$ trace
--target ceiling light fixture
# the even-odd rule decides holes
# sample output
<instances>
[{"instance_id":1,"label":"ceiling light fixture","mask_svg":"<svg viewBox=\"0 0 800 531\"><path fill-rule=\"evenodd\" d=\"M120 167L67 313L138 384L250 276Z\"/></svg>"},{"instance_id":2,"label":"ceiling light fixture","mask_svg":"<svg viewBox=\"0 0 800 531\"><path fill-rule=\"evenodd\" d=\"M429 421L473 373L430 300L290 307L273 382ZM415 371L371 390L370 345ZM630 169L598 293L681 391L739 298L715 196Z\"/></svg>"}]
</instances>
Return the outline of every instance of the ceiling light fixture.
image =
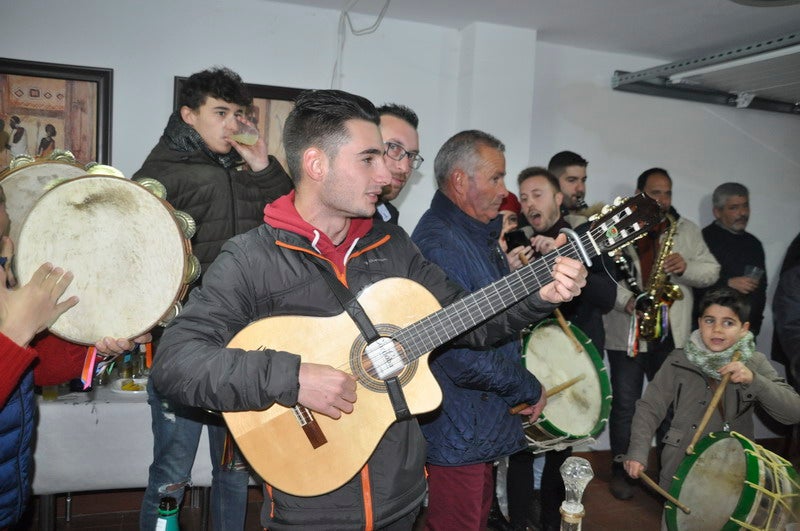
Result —
<instances>
[{"instance_id":1,"label":"ceiling light fixture","mask_svg":"<svg viewBox=\"0 0 800 531\"><path fill-rule=\"evenodd\" d=\"M733 2L742 5L754 7L777 7L793 5L800 4L800 0L730 0Z\"/></svg>"}]
</instances>

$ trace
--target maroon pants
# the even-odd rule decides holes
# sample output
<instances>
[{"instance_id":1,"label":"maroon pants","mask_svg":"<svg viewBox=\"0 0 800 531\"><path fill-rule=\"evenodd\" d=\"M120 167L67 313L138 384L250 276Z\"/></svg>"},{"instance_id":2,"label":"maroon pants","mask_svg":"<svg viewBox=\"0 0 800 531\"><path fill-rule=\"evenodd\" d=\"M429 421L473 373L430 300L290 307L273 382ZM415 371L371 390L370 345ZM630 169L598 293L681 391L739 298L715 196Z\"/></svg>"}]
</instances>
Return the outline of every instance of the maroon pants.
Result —
<instances>
[{"instance_id":1,"label":"maroon pants","mask_svg":"<svg viewBox=\"0 0 800 531\"><path fill-rule=\"evenodd\" d=\"M493 496L494 484L492 462L471 465L457 466L447 466L427 465L429 493L427 516L425 529L429 531L450 531L481 530L486 528Z\"/></svg>"}]
</instances>

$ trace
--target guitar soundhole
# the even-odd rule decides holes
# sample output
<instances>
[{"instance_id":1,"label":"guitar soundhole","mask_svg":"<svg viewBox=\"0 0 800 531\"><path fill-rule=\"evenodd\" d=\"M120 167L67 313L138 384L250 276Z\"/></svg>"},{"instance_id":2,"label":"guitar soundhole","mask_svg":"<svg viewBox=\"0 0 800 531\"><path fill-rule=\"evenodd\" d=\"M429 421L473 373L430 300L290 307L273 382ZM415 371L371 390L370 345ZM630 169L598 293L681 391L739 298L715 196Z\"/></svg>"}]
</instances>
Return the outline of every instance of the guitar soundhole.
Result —
<instances>
[{"instance_id":1,"label":"guitar soundhole","mask_svg":"<svg viewBox=\"0 0 800 531\"><path fill-rule=\"evenodd\" d=\"M352 374L355 375L361 385L370 391L384 393L386 392L386 387L383 381L376 376L372 367L369 359L365 354L365 349L367 344L363 337L359 336L352 346L350 354L350 362ZM399 384L405 385L412 380L417 370L419 360L415 360L405 366L398 376ZM389 336L401 328L390 324L376 324L375 327L381 336ZM402 345L398 345L401 354L403 356Z\"/></svg>"}]
</instances>

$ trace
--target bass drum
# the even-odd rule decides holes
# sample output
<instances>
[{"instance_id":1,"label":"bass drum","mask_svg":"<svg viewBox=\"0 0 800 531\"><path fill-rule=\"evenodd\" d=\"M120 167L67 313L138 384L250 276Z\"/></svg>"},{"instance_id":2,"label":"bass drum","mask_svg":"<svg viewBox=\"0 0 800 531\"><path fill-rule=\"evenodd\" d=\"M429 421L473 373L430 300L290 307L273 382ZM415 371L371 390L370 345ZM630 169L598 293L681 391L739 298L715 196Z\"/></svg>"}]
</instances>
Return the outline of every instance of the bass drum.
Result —
<instances>
[{"instance_id":1,"label":"bass drum","mask_svg":"<svg viewBox=\"0 0 800 531\"><path fill-rule=\"evenodd\" d=\"M687 456L677 468L669 493L692 510L688 515L671 503L665 503L665 518L668 529L674 531L732 531L741 529L756 530L784 530L787 524L800 521L800 486L797 473L788 461L758 445L736 432L713 432L702 439L695 447L695 453Z\"/></svg>"},{"instance_id":2,"label":"bass drum","mask_svg":"<svg viewBox=\"0 0 800 531\"><path fill-rule=\"evenodd\" d=\"M73 272L75 278L63 296L78 295L80 302L63 315L50 327L50 331L68 341L89 345L106 336L132 339L169 320L179 311L181 298L199 274L199 261L192 255L189 239L194 231L194 223L188 215L176 211L144 185L121 177L96 175L76 178L59 184L43 195L30 211L20 232L16 261L20 283L27 283L41 263L50 262Z\"/></svg>"},{"instance_id":3,"label":"bass drum","mask_svg":"<svg viewBox=\"0 0 800 531\"><path fill-rule=\"evenodd\" d=\"M576 325L568 325L583 347L579 351L555 319L548 319L539 323L525 339L523 346L523 360L526 367L548 390L577 378L581 378L576 383L549 398L541 416L537 422L525 428L526 435L534 451L544 451L595 436L601 432L607 424L611 406L611 386L604 363L592 341Z\"/></svg>"}]
</instances>

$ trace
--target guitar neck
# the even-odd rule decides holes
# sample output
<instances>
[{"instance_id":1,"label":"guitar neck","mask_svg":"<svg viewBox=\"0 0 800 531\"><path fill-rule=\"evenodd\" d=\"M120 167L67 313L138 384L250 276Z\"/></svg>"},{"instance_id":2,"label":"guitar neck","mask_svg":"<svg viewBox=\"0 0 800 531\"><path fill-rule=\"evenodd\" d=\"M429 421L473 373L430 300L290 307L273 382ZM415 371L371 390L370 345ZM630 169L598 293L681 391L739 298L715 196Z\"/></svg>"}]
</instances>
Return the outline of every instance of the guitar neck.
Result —
<instances>
[{"instance_id":1,"label":"guitar neck","mask_svg":"<svg viewBox=\"0 0 800 531\"><path fill-rule=\"evenodd\" d=\"M551 272L558 257L563 256L583 261L576 242L569 241L547 254L497 281L410 325L394 334L394 338L404 347L403 357L407 358L406 363L410 363L419 357L489 319L553 280ZM580 240L589 257L596 256L598 252L590 230L580 236Z\"/></svg>"}]
</instances>

